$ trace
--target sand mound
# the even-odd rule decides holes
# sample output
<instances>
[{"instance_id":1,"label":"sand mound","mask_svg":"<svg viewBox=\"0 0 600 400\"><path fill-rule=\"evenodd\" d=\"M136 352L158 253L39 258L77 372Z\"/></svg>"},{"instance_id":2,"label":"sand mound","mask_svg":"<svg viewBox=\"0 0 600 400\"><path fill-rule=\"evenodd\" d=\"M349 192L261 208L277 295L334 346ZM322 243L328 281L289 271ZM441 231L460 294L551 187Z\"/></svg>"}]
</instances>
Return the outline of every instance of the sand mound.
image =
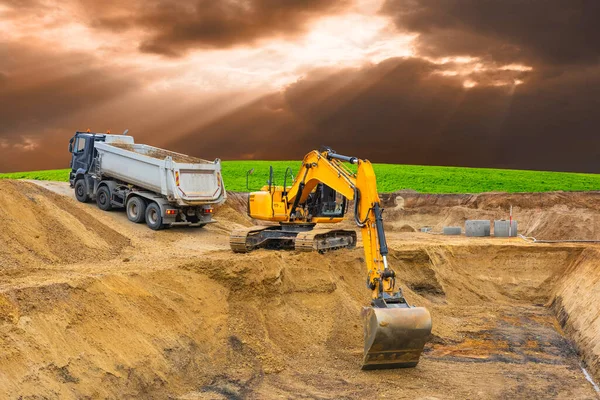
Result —
<instances>
[{"instance_id":1,"label":"sand mound","mask_svg":"<svg viewBox=\"0 0 600 400\"><path fill-rule=\"evenodd\" d=\"M578 369L578 357L568 341L555 329L556 321L550 310L541 305L551 298L550 290L572 262L578 258L582 250L565 248L547 252L534 248L494 248L465 246L448 249L443 247L394 250L389 257L403 282L408 301L428 306L434 318L433 340L428 345L420 367L412 370L359 372L362 337L359 309L368 302L368 293L364 288L364 269L361 250L320 255L259 251L252 254L233 255L222 250L163 271L91 277L76 282L10 290L0 295L0 347L4 355L0 367L8 373L0 377L0 385L8 395L43 395L59 398L103 397L184 398L288 398L300 393L309 398L366 398L376 386L379 396L410 398L428 395L442 397L448 392L461 399L484 389L490 397L514 397L524 393L529 398L544 398L551 389L561 398L587 398L593 392ZM518 379L505 378L501 371L508 368ZM470 379L476 373L485 373L485 382ZM559 379L561 389L548 386ZM410 390L399 396L411 381ZM481 261L494 258L494 264Z\"/></svg>"},{"instance_id":2,"label":"sand mound","mask_svg":"<svg viewBox=\"0 0 600 400\"><path fill-rule=\"evenodd\" d=\"M403 225L415 226L439 213L438 218L455 218L463 213L494 212L505 206L479 199L480 208L466 204L424 206L421 198L418 210L407 192L403 207L387 207L389 222L399 228L389 230L390 259L409 303L427 306L433 317L433 334L417 369L360 372L363 339L360 309L369 303L363 249L317 254L260 250L249 254L234 254L228 250L226 230L250 222L236 210L244 204L244 196L231 196L231 202L215 211L219 223L200 230L149 231L144 225L131 224L123 214L99 212L93 204L83 205L28 184L0 182L1 213L7 221L0 243L11 266L20 266L32 276L0 286L0 392L8 398L54 398L235 399L308 398L330 399L389 398L594 398L595 393L579 368L578 349L594 373L598 374L597 286L600 278L594 268L600 258L596 246L528 244L520 240L471 240L400 231ZM125 232L134 243L121 254L115 253L128 242L119 232ZM71 253L81 250L81 263L72 264ZM549 206L556 212L563 204ZM48 266L34 271L35 264Z\"/></svg>"},{"instance_id":3,"label":"sand mound","mask_svg":"<svg viewBox=\"0 0 600 400\"><path fill-rule=\"evenodd\" d=\"M90 259L106 259L112 257L128 244L129 240L82 210L71 200L30 183L0 180L0 220L2 224L0 231L0 269L28 266L33 268L36 264L67 263Z\"/></svg>"},{"instance_id":4,"label":"sand mound","mask_svg":"<svg viewBox=\"0 0 600 400\"><path fill-rule=\"evenodd\" d=\"M545 240L571 239L600 240L600 192L572 193L562 192L552 193L531 193L521 194L487 193L475 195L430 195L411 193L399 193L385 194L381 196L386 208L385 221L394 229L407 225L415 227L432 226L435 231L441 231L444 226L463 226L466 219L508 219L510 206L512 205L514 218L518 221L519 233Z\"/></svg>"},{"instance_id":5,"label":"sand mound","mask_svg":"<svg viewBox=\"0 0 600 400\"><path fill-rule=\"evenodd\" d=\"M398 228L391 225L389 226L393 228L391 229L397 229L397 231L402 232L416 232L416 230L413 226L409 225L405 224L407 225L402 225L402 226Z\"/></svg>"},{"instance_id":6,"label":"sand mound","mask_svg":"<svg viewBox=\"0 0 600 400\"><path fill-rule=\"evenodd\" d=\"M252 219L247 215L247 194L228 192L228 197L227 202L217 207L215 211L215 218L227 229L233 230L242 227L247 227L253 225Z\"/></svg>"},{"instance_id":7,"label":"sand mound","mask_svg":"<svg viewBox=\"0 0 600 400\"><path fill-rule=\"evenodd\" d=\"M555 312L562 327L574 340L587 366L596 377L600 377L600 322L598 306L600 299L600 292L597 287L600 282L600 271L598 267L600 260L600 250L590 248L583 251L580 257L570 264L568 269L554 289L552 304L552 308Z\"/></svg>"}]
</instances>

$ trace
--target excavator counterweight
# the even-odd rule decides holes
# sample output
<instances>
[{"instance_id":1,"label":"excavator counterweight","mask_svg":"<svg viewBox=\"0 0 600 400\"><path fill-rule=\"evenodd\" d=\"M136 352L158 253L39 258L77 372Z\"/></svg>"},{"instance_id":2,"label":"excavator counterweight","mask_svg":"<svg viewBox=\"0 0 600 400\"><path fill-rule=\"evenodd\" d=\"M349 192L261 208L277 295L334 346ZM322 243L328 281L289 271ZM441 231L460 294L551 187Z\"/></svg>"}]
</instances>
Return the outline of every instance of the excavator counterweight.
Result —
<instances>
[{"instance_id":1,"label":"excavator counterweight","mask_svg":"<svg viewBox=\"0 0 600 400\"><path fill-rule=\"evenodd\" d=\"M362 370L416 366L431 331L431 316L426 308L409 306L396 284L396 274L388 265L387 257L388 251L383 225L382 209L377 191L375 175L371 163L367 160L335 154L329 147L319 151L312 151L304 157L301 170L290 186L286 186L288 171L282 187L274 185L272 168L268 184L261 191L249 193L248 214L253 218L280 224L267 226L257 226L232 232L229 240L233 252L244 253L260 248L284 250L315 251L322 252L355 247L357 242L356 231L343 229L314 228L318 224L332 224L341 222L344 217L348 200L354 200L354 221L361 231L368 275L367 286L372 292L371 306L363 309L365 343ZM356 173L342 164L349 163L357 166Z\"/></svg>"}]
</instances>

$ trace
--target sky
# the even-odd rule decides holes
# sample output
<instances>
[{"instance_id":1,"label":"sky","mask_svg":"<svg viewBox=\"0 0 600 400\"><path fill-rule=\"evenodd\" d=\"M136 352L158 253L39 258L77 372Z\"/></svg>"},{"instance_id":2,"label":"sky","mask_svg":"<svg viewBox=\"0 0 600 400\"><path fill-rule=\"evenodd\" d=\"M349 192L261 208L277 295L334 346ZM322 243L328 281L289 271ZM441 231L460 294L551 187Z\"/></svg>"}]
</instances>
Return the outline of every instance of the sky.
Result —
<instances>
[{"instance_id":1,"label":"sky","mask_svg":"<svg viewBox=\"0 0 600 400\"><path fill-rule=\"evenodd\" d=\"M529 169L600 173L600 0L315 0L0 0L0 172L69 168L68 140L76 130L119 133L128 128L135 141L209 159L301 159L308 151L326 145L340 153L386 163Z\"/></svg>"}]
</instances>

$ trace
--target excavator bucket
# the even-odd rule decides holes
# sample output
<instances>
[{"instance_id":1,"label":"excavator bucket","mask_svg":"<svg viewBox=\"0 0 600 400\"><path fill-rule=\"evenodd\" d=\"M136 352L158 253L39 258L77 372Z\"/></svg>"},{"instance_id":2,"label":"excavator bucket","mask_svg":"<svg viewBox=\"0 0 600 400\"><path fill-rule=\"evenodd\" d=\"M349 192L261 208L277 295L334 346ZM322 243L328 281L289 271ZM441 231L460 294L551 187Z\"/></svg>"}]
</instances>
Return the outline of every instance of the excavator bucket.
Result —
<instances>
[{"instance_id":1,"label":"excavator bucket","mask_svg":"<svg viewBox=\"0 0 600 400\"><path fill-rule=\"evenodd\" d=\"M428 340L431 332L432 324L430 313L425 307L394 307L386 308L364 307L362 313L364 324L365 344L362 370L416 367L425 344Z\"/></svg>"}]
</instances>

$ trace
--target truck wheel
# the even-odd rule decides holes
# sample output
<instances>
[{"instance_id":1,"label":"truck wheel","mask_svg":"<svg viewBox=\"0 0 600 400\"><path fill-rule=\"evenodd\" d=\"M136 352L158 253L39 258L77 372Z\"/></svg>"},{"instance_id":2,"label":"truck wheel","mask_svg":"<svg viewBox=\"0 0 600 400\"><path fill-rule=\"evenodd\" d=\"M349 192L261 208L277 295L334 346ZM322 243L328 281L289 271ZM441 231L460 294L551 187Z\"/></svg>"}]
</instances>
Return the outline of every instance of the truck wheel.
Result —
<instances>
[{"instance_id":1,"label":"truck wheel","mask_svg":"<svg viewBox=\"0 0 600 400\"><path fill-rule=\"evenodd\" d=\"M145 200L137 196L133 196L128 199L126 206L126 210L127 216L129 220L135 223L141 223L145 221L146 205Z\"/></svg>"},{"instance_id":2,"label":"truck wheel","mask_svg":"<svg viewBox=\"0 0 600 400\"><path fill-rule=\"evenodd\" d=\"M85 203L89 201L89 197L87 193L87 190L86 185L84 179L80 178L76 182L74 186L74 190L76 199L80 202Z\"/></svg>"},{"instance_id":3,"label":"truck wheel","mask_svg":"<svg viewBox=\"0 0 600 400\"><path fill-rule=\"evenodd\" d=\"M112 206L110 200L110 191L107 186L103 186L98 189L96 197L97 207L104 211L108 211L112 209Z\"/></svg>"},{"instance_id":4,"label":"truck wheel","mask_svg":"<svg viewBox=\"0 0 600 400\"><path fill-rule=\"evenodd\" d=\"M148 227L154 230L161 230L164 226L162 223L163 220L160 207L156 202L151 202L146 209L145 215L146 219L146 223Z\"/></svg>"}]
</instances>

